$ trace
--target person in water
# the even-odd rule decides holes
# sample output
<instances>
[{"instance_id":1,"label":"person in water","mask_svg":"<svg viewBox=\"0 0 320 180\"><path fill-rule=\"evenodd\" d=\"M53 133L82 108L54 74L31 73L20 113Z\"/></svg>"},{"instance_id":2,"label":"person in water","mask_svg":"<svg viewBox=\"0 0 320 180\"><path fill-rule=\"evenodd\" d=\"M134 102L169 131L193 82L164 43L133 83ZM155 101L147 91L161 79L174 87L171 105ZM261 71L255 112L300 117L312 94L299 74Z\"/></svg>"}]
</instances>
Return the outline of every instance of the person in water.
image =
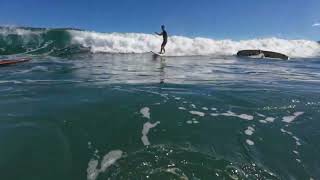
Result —
<instances>
[{"instance_id":1,"label":"person in water","mask_svg":"<svg viewBox=\"0 0 320 180\"><path fill-rule=\"evenodd\" d=\"M166 30L165 31L165 26L163 25L161 26L162 32L160 33L155 32L157 35L162 36L163 36L163 42L161 46L161 48L159 54L161 54L165 53L165 47L167 43L168 36Z\"/></svg>"}]
</instances>

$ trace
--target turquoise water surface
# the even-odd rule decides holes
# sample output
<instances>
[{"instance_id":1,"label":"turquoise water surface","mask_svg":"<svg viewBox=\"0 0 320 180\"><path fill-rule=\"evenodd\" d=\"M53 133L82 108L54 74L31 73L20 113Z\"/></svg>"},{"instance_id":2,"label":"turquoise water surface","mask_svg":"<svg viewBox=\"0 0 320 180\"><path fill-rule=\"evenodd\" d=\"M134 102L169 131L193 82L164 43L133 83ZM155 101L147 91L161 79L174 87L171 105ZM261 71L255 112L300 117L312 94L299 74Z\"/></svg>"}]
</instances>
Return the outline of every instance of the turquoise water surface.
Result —
<instances>
[{"instance_id":1,"label":"turquoise water surface","mask_svg":"<svg viewBox=\"0 0 320 180\"><path fill-rule=\"evenodd\" d=\"M0 165L1 179L28 179L32 180L55 179L63 180L98 179L316 179L320 178L319 140L320 136L320 95L320 59L314 58L285 61L266 59L250 59L227 56L222 58L206 56L172 57L156 58L150 54L93 54L87 53L64 57L56 57L45 55L33 56L33 61L0 68Z\"/></svg>"}]
</instances>

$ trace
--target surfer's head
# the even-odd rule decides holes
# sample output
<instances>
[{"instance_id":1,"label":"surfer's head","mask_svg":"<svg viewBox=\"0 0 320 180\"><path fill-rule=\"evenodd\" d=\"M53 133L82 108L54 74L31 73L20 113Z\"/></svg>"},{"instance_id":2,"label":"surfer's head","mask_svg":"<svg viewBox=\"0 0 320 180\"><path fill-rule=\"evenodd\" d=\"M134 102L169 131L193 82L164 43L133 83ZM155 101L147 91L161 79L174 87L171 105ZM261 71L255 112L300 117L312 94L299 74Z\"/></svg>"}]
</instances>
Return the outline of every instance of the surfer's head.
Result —
<instances>
[{"instance_id":1,"label":"surfer's head","mask_svg":"<svg viewBox=\"0 0 320 180\"><path fill-rule=\"evenodd\" d=\"M165 30L165 25L163 25L161 26L162 30Z\"/></svg>"}]
</instances>

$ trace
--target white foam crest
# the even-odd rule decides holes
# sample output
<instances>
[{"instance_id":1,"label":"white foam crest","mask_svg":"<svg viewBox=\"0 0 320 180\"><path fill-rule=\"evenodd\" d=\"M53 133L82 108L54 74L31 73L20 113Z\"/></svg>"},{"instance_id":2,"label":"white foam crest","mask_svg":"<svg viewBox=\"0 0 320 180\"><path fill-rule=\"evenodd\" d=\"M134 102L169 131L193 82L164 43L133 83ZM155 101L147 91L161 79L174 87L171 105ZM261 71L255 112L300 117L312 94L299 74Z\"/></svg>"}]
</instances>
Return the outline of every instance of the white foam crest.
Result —
<instances>
[{"instance_id":1,"label":"white foam crest","mask_svg":"<svg viewBox=\"0 0 320 180\"><path fill-rule=\"evenodd\" d=\"M141 109L140 112L144 118L150 119L150 108L146 107L145 107Z\"/></svg>"},{"instance_id":2,"label":"white foam crest","mask_svg":"<svg viewBox=\"0 0 320 180\"><path fill-rule=\"evenodd\" d=\"M273 121L274 123L275 118L271 117L267 117L265 120L268 122L272 123Z\"/></svg>"},{"instance_id":3,"label":"white foam crest","mask_svg":"<svg viewBox=\"0 0 320 180\"><path fill-rule=\"evenodd\" d=\"M233 117L237 117L244 120L248 120L250 121L254 119L255 118L251 115L245 114L239 114L239 115L233 112L229 111L225 112L227 113L211 113L210 115L215 117L216 116L222 116Z\"/></svg>"},{"instance_id":4,"label":"white foam crest","mask_svg":"<svg viewBox=\"0 0 320 180\"><path fill-rule=\"evenodd\" d=\"M31 42L37 42L37 40L39 40L43 41L44 39L41 38L41 34L45 31L38 30L32 29L34 30L28 29L19 28L13 27L3 27L5 28L0 28L0 34L7 42L8 43L9 41L9 44L12 43L12 39L8 37L10 37L10 35L17 35L21 37L22 38L22 42L26 48L27 44ZM31 50L29 49L28 53L33 52L36 50ZM48 45L45 44L44 46L39 48L40 49L44 48ZM2 49L2 51L4 50L6 49ZM41 44L40 42L39 46ZM10 39L7 39L8 38Z\"/></svg>"},{"instance_id":5,"label":"white foam crest","mask_svg":"<svg viewBox=\"0 0 320 180\"><path fill-rule=\"evenodd\" d=\"M88 164L87 173L87 180L94 180L98 177L99 173L100 173L98 168L97 168L99 163L98 160L91 159Z\"/></svg>"},{"instance_id":6,"label":"white foam crest","mask_svg":"<svg viewBox=\"0 0 320 180\"><path fill-rule=\"evenodd\" d=\"M264 115L259 113L255 113L259 116L262 117L267 117Z\"/></svg>"},{"instance_id":7,"label":"white foam crest","mask_svg":"<svg viewBox=\"0 0 320 180\"><path fill-rule=\"evenodd\" d=\"M170 36L168 42L166 52L168 56L181 56L204 55L226 56L235 55L239 50L250 49L259 49L283 53L291 57L316 57L320 56L320 46L317 42L308 40L290 40L275 38L269 38L246 40L237 41L231 40L217 40L206 38L196 37L198 38L192 38L180 36ZM162 40L161 37L152 34L134 33L102 33L70 30L73 42L81 44L86 47L90 47L92 52L117 53L144 53L152 51L158 51Z\"/></svg>"},{"instance_id":8,"label":"white foam crest","mask_svg":"<svg viewBox=\"0 0 320 180\"><path fill-rule=\"evenodd\" d=\"M205 115L205 113L198 111L190 111L189 110L190 114L195 115L202 117L206 116Z\"/></svg>"},{"instance_id":9,"label":"white foam crest","mask_svg":"<svg viewBox=\"0 0 320 180\"><path fill-rule=\"evenodd\" d=\"M250 115L245 114L242 114L238 115L238 117L245 120L249 120L249 121L254 119L254 117Z\"/></svg>"},{"instance_id":10,"label":"white foam crest","mask_svg":"<svg viewBox=\"0 0 320 180\"><path fill-rule=\"evenodd\" d=\"M255 144L254 141L253 141L249 139L247 139L246 142L248 145L253 146Z\"/></svg>"},{"instance_id":11,"label":"white foam crest","mask_svg":"<svg viewBox=\"0 0 320 180\"><path fill-rule=\"evenodd\" d=\"M114 164L117 160L121 158L123 153L121 150L113 150L115 151L111 151L103 157L103 161L102 159L100 166L101 166L100 170L98 167L99 164L98 160L91 159L88 164L87 173L87 179L90 180L96 180L96 179L101 172L105 172L107 169L109 167Z\"/></svg>"},{"instance_id":12,"label":"white foam crest","mask_svg":"<svg viewBox=\"0 0 320 180\"><path fill-rule=\"evenodd\" d=\"M249 136L253 135L253 134L255 131L256 130L252 127L250 126L245 130L245 134Z\"/></svg>"},{"instance_id":13,"label":"white foam crest","mask_svg":"<svg viewBox=\"0 0 320 180\"><path fill-rule=\"evenodd\" d=\"M281 129L280 128L281 132L288 134L290 137L291 135L291 139L292 137L295 141L297 146L301 146L302 145L300 140L297 136L293 135L293 133L282 128Z\"/></svg>"},{"instance_id":14,"label":"white foam crest","mask_svg":"<svg viewBox=\"0 0 320 180\"><path fill-rule=\"evenodd\" d=\"M296 112L291 116L286 116L282 118L282 121L287 123L291 123L293 121L298 117L304 114L304 112Z\"/></svg>"},{"instance_id":15,"label":"white foam crest","mask_svg":"<svg viewBox=\"0 0 320 180\"><path fill-rule=\"evenodd\" d=\"M116 162L116 161L122 157L122 154L123 152L119 150L114 150L116 151L111 151L107 154L104 157L101 163L101 170L102 172L107 171L105 170Z\"/></svg>"},{"instance_id":16,"label":"white foam crest","mask_svg":"<svg viewBox=\"0 0 320 180\"><path fill-rule=\"evenodd\" d=\"M274 117L267 117L263 120L259 120L259 122L265 124L269 123L273 123L275 119Z\"/></svg>"},{"instance_id":17,"label":"white foam crest","mask_svg":"<svg viewBox=\"0 0 320 180\"><path fill-rule=\"evenodd\" d=\"M153 124L149 122L145 123L143 126L142 135L141 139L144 145L146 146L150 145L150 144L149 140L147 136L150 130L150 129L154 128L159 124L161 123L158 120L157 122Z\"/></svg>"},{"instance_id":18,"label":"white foam crest","mask_svg":"<svg viewBox=\"0 0 320 180\"><path fill-rule=\"evenodd\" d=\"M196 105L193 104L189 105L193 108L196 108Z\"/></svg>"},{"instance_id":19,"label":"white foam crest","mask_svg":"<svg viewBox=\"0 0 320 180\"><path fill-rule=\"evenodd\" d=\"M177 109L182 110L186 110L186 108L184 107L180 107Z\"/></svg>"},{"instance_id":20,"label":"white foam crest","mask_svg":"<svg viewBox=\"0 0 320 180\"><path fill-rule=\"evenodd\" d=\"M206 107L202 107L203 110L207 111L210 110Z\"/></svg>"},{"instance_id":21,"label":"white foam crest","mask_svg":"<svg viewBox=\"0 0 320 180\"><path fill-rule=\"evenodd\" d=\"M36 30L32 30L19 28L13 27L6 27L4 28L0 28L0 34L4 36L13 35L25 36L34 35L39 35L43 32Z\"/></svg>"}]
</instances>

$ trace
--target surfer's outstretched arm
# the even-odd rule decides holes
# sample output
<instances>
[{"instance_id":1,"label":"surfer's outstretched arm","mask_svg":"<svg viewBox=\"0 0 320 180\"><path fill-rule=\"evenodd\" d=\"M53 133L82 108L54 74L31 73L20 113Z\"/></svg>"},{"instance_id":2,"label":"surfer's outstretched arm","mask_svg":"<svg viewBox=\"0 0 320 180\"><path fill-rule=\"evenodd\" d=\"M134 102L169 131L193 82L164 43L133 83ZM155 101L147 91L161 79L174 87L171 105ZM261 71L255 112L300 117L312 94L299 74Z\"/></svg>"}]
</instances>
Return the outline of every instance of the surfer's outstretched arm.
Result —
<instances>
[{"instance_id":1,"label":"surfer's outstretched arm","mask_svg":"<svg viewBox=\"0 0 320 180\"><path fill-rule=\"evenodd\" d=\"M164 33L158 33L156 32L154 33L160 36L164 35L162 34Z\"/></svg>"}]
</instances>

